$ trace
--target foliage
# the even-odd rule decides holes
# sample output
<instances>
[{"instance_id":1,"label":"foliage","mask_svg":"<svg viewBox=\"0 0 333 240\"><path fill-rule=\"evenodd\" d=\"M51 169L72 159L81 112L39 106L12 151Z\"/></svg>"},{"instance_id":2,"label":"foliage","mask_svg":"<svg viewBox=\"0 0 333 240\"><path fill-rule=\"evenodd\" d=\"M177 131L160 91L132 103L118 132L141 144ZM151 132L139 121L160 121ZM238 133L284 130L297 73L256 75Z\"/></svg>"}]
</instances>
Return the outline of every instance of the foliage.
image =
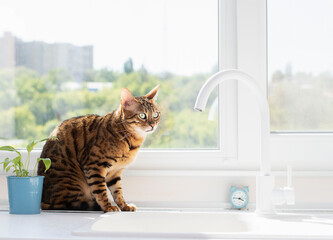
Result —
<instances>
[{"instance_id":1,"label":"foliage","mask_svg":"<svg viewBox=\"0 0 333 240\"><path fill-rule=\"evenodd\" d=\"M124 72L119 72L104 68L97 70L88 70L82 80L78 82L63 69L53 69L49 73L42 75L31 69L20 67L0 70L0 141L15 140L14 147L22 147L22 139L29 139L31 135L39 139L48 134L63 120L76 116L88 114L96 114L103 115L119 107L121 88L126 87L136 96L144 95L159 83L161 87L157 99L161 112L161 120L157 131L146 139L143 147L150 148L216 148L218 144L218 120L216 115L213 121L208 121L209 112L214 112L212 103L218 96L216 89L210 97L205 113L198 113L193 110L194 103L201 86L211 73L194 74L190 76L177 75L169 72L151 73L142 65L137 71L133 67L133 62L130 58L124 65ZM309 73L299 72L294 74L289 70L282 71L278 70L273 74L268 87L271 118L271 130L276 131L333 130L333 75L327 72L315 76ZM96 91L89 88L89 84L97 84L100 88Z\"/></svg>"},{"instance_id":2,"label":"foliage","mask_svg":"<svg viewBox=\"0 0 333 240\"><path fill-rule=\"evenodd\" d=\"M17 177L29 177L29 171L28 171L30 164L30 156L31 152L37 144L45 141L49 139L56 139L56 137L52 137L50 138L45 138L37 141L33 140L26 146L27 153L28 153L27 157L25 161L22 161L22 156L20 152L18 150L11 146L4 146L0 147L0 151L7 151L14 152L18 155L17 156L11 159L7 157L0 164L3 164L3 171L7 172L12 168L14 168L13 173L15 173ZM45 172L50 168L51 164L51 159L47 158L37 158L37 161L34 167L33 174L34 177L36 171L36 167L39 161L43 161L43 162L45 166Z\"/></svg>"},{"instance_id":3,"label":"foliage","mask_svg":"<svg viewBox=\"0 0 333 240\"><path fill-rule=\"evenodd\" d=\"M131 58L129 58L124 64L124 71L127 75L128 74L134 71L133 66L133 62Z\"/></svg>"},{"instance_id":4,"label":"foliage","mask_svg":"<svg viewBox=\"0 0 333 240\"><path fill-rule=\"evenodd\" d=\"M105 68L98 70L88 70L81 82L76 82L63 70L57 68L42 76L33 70L18 66L13 72L4 69L0 71L0 99L1 103L0 108L0 139L18 139L16 147L22 147L20 140L35 136L39 138L49 134L63 120L76 116L88 114L96 114L103 115L119 107L121 89L126 87L136 96L144 95L159 83L161 87L157 99L161 112L161 118L159 126L156 132L147 138L144 147L149 148L216 148L218 144L217 130L218 132L217 115L214 121L207 120L212 101L217 97L217 90L213 93L207 105L207 111L200 113L193 111L194 102L201 86L211 73L197 74L190 76L184 76L168 73L152 74L142 65L138 70L132 69L126 72L118 72ZM88 87L88 83L99 84L100 89L93 91ZM132 59L127 60L133 65Z\"/></svg>"},{"instance_id":5,"label":"foliage","mask_svg":"<svg viewBox=\"0 0 333 240\"><path fill-rule=\"evenodd\" d=\"M316 76L308 73L299 72L295 74L282 73L281 71L276 71L272 76L272 80L269 85L269 99L271 119L271 130L276 131L325 131L333 129L333 110L333 76L329 73L322 73Z\"/></svg>"},{"instance_id":6,"label":"foliage","mask_svg":"<svg viewBox=\"0 0 333 240\"><path fill-rule=\"evenodd\" d=\"M92 70L88 70L85 75L83 81L86 82L112 82L116 81L118 77L118 73L115 72L107 68L103 68L98 71Z\"/></svg>"}]
</instances>

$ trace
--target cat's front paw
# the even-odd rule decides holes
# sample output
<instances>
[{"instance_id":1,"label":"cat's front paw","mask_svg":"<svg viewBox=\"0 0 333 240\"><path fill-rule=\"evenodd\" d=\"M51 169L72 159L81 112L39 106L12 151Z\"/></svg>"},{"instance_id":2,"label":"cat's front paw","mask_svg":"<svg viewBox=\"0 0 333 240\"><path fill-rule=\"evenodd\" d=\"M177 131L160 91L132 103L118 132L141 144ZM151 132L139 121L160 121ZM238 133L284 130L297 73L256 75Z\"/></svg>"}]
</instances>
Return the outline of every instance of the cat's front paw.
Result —
<instances>
[{"instance_id":1,"label":"cat's front paw","mask_svg":"<svg viewBox=\"0 0 333 240\"><path fill-rule=\"evenodd\" d=\"M120 211L119 207L117 206L109 206L104 210L105 214L107 212L113 212Z\"/></svg>"},{"instance_id":2,"label":"cat's front paw","mask_svg":"<svg viewBox=\"0 0 333 240\"><path fill-rule=\"evenodd\" d=\"M136 211L136 206L133 204L127 204L120 210L125 211Z\"/></svg>"}]
</instances>

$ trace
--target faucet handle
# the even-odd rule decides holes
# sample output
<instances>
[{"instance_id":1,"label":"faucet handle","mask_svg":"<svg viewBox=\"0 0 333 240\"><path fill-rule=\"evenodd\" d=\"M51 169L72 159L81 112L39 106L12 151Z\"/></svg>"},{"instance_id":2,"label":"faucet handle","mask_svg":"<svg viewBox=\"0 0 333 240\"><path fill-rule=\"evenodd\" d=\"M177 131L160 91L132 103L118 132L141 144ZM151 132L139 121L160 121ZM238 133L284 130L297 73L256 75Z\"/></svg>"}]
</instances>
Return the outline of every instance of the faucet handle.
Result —
<instances>
[{"instance_id":1,"label":"faucet handle","mask_svg":"<svg viewBox=\"0 0 333 240\"><path fill-rule=\"evenodd\" d=\"M295 193L294 188L289 187L285 187L283 188L284 192L284 195L285 201L287 205L291 205L295 204Z\"/></svg>"},{"instance_id":2,"label":"faucet handle","mask_svg":"<svg viewBox=\"0 0 333 240\"><path fill-rule=\"evenodd\" d=\"M286 202L287 205L291 205L295 204L295 192L293 187L292 189L292 168L289 164L287 167L287 187L284 188L284 194Z\"/></svg>"},{"instance_id":3,"label":"faucet handle","mask_svg":"<svg viewBox=\"0 0 333 240\"><path fill-rule=\"evenodd\" d=\"M289 164L287 167L287 187L291 188L292 182L292 168Z\"/></svg>"},{"instance_id":4,"label":"faucet handle","mask_svg":"<svg viewBox=\"0 0 333 240\"><path fill-rule=\"evenodd\" d=\"M275 188L272 193L272 200L274 204L279 205L286 203L287 205L291 205L295 204L295 192L293 187L292 186L292 167L289 165L288 164L287 171L287 186L282 188Z\"/></svg>"}]
</instances>

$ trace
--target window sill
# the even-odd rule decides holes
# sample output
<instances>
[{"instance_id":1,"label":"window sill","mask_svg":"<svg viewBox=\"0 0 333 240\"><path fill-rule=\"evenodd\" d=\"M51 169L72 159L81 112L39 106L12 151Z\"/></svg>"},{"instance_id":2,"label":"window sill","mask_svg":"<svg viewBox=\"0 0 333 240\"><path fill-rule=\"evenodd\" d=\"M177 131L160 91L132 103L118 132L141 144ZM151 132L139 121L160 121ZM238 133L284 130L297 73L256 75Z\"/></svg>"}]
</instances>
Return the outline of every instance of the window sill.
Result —
<instances>
[{"instance_id":1,"label":"window sill","mask_svg":"<svg viewBox=\"0 0 333 240\"><path fill-rule=\"evenodd\" d=\"M243 176L247 177L256 176L259 174L259 171L245 171L223 170L219 171L213 170L201 170L203 171L197 170L124 170L124 176L143 176L156 177L175 176L180 177L184 176L193 177L225 177L229 176L233 177L238 176ZM333 171L293 171L292 175L298 177L333 177ZM280 177L281 176L287 176L287 171L272 171L272 175Z\"/></svg>"},{"instance_id":2,"label":"window sill","mask_svg":"<svg viewBox=\"0 0 333 240\"><path fill-rule=\"evenodd\" d=\"M243 177L241 176L248 177L254 177L258 175L260 171L249 171L243 170L245 171L229 170L139 170L129 169L124 171L124 176L153 177L220 177ZM293 177L333 177L333 171L293 171L292 174ZM272 171L272 175L279 177L287 176L287 171ZM0 175L4 175L9 176L14 174L9 173L5 173L1 168Z\"/></svg>"}]
</instances>

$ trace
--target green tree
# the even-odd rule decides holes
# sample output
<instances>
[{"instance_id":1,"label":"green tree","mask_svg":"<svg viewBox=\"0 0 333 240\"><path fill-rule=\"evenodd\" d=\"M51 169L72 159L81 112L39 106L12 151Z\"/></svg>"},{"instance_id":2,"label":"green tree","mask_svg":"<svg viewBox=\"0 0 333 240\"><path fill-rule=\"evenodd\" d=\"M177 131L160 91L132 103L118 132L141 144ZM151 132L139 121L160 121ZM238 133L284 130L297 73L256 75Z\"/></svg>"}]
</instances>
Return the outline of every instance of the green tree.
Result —
<instances>
[{"instance_id":1,"label":"green tree","mask_svg":"<svg viewBox=\"0 0 333 240\"><path fill-rule=\"evenodd\" d=\"M128 74L132 73L134 71L133 62L131 58L129 58L124 64L124 72Z\"/></svg>"},{"instance_id":2,"label":"green tree","mask_svg":"<svg viewBox=\"0 0 333 240\"><path fill-rule=\"evenodd\" d=\"M279 71L275 71L272 76L272 82L278 82L283 81L285 77L283 73L281 72L283 71L277 70Z\"/></svg>"},{"instance_id":3,"label":"green tree","mask_svg":"<svg viewBox=\"0 0 333 240\"><path fill-rule=\"evenodd\" d=\"M89 70L85 73L83 81L86 82L115 82L117 79L118 78L118 74L115 72L107 68L103 68L99 70Z\"/></svg>"},{"instance_id":4,"label":"green tree","mask_svg":"<svg viewBox=\"0 0 333 240\"><path fill-rule=\"evenodd\" d=\"M191 76L183 76L170 73L156 74L149 73L143 65L137 72L133 68L133 63L130 58L124 65L124 72L121 73L104 68L99 70L88 70L84 78L83 82L113 82L112 86L96 92L89 91L84 83L81 89L72 90L64 88L64 84L74 80L65 70L55 69L42 76L34 71L26 68L17 68L14 75L9 71L0 70L0 99L4 104L0 106L0 113L7 118L0 120L0 126L13 126L0 129L0 137L5 137L21 139L30 139L34 137L43 137L47 135L62 121L68 118L80 115L91 114L103 115L117 108L120 104L120 97L121 89L125 87L131 90L134 96L140 96L146 94L159 83L161 85L157 100L161 113L161 120L157 131L147 138L144 146L158 148L200 148L204 147L215 148L217 144L217 120L210 123L207 119L212 100L217 97L217 89L209 100L205 113L194 112L193 107L197 93L209 74L198 74Z\"/></svg>"},{"instance_id":5,"label":"green tree","mask_svg":"<svg viewBox=\"0 0 333 240\"><path fill-rule=\"evenodd\" d=\"M33 135L34 136L37 136L36 127L35 129L36 125L35 123L36 119L34 115L32 113L27 106L17 106L19 107L15 107L15 133L17 138L22 139L31 139Z\"/></svg>"}]
</instances>

